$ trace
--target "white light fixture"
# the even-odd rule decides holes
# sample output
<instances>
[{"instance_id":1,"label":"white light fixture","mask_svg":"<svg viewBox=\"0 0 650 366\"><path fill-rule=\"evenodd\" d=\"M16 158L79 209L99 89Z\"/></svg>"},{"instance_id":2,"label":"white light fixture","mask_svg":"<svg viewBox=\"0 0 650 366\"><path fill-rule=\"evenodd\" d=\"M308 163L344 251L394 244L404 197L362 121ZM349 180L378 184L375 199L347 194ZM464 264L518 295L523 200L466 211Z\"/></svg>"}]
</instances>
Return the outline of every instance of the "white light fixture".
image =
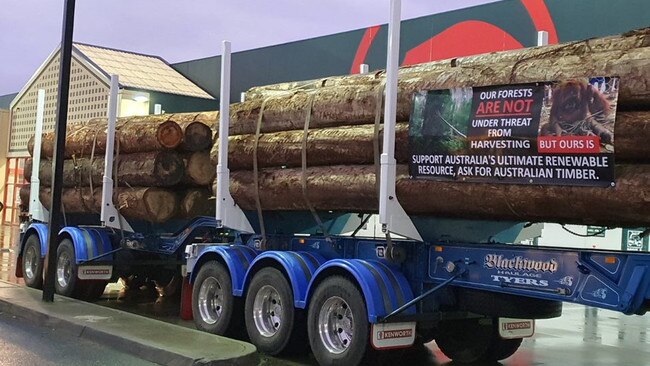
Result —
<instances>
[{"instance_id":1,"label":"white light fixture","mask_svg":"<svg viewBox=\"0 0 650 366\"><path fill-rule=\"evenodd\" d=\"M149 100L148 96L141 94L137 94L133 96L133 100L137 102L147 102Z\"/></svg>"}]
</instances>

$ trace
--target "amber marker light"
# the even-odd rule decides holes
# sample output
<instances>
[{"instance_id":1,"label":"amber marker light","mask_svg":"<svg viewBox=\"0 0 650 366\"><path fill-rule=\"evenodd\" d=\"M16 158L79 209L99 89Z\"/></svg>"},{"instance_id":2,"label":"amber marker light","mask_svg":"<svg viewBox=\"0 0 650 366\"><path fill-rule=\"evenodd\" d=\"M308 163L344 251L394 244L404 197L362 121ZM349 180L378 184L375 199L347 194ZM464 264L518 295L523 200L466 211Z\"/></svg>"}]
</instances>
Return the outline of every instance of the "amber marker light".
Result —
<instances>
[{"instance_id":1,"label":"amber marker light","mask_svg":"<svg viewBox=\"0 0 650 366\"><path fill-rule=\"evenodd\" d=\"M612 256L606 256L605 259L605 263L608 264L615 264L617 262L617 258Z\"/></svg>"},{"instance_id":2,"label":"amber marker light","mask_svg":"<svg viewBox=\"0 0 650 366\"><path fill-rule=\"evenodd\" d=\"M443 247L441 246L435 246L434 249L435 252L441 252L443 251Z\"/></svg>"}]
</instances>

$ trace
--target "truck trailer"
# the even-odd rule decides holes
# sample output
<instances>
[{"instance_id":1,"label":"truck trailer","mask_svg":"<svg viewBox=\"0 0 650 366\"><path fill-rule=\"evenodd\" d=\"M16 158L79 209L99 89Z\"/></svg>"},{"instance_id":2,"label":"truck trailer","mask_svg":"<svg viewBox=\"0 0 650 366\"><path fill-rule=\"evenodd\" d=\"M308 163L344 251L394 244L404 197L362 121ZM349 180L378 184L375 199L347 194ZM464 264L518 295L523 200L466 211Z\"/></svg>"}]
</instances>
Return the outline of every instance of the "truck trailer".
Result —
<instances>
[{"instance_id":1,"label":"truck trailer","mask_svg":"<svg viewBox=\"0 0 650 366\"><path fill-rule=\"evenodd\" d=\"M419 211L407 214L400 202L396 156L397 66L399 11L393 7L387 72L376 94L384 104L382 154L375 153L375 184L369 190L380 202L366 205L366 195L353 201L360 209L336 209L320 203L351 195L343 183L315 206L309 198L306 149L314 103L311 90L289 90L288 94L306 93L308 109L303 120L292 123L303 128L300 177L290 180L298 194L284 201L289 209L264 209L258 151L266 99L257 110L253 167L252 202L247 206L241 190L232 195L237 178L229 169L230 102L229 97L230 44L225 41L223 49L215 217L197 217L186 222L171 235L132 226L112 203L112 180L114 109L109 115L100 225L72 221L59 232L57 256L56 291L63 295L95 299L109 280L131 276L164 277L182 270L185 279L183 299L191 301L192 316L198 329L215 334L247 338L261 351L273 355L310 349L319 364L358 365L369 361L385 350L405 348L435 340L442 352L456 362L499 361L514 354L524 338L534 334L534 320L561 316L563 301L634 314L644 314L650 305L650 254L642 253L538 247L514 244L519 233L537 219L510 213L521 220L449 217ZM461 191L471 183L528 184L538 188L570 185L573 192L613 189L617 182L614 172L611 132L597 129L609 121L589 122L592 134L565 134L566 128L550 125L551 96L559 83L541 80L532 82L482 86L471 89L427 89L407 96L412 102L409 136L412 142L408 181L443 182ZM38 201L38 181L32 181L32 220L22 234L17 273L31 287L41 286L43 259L46 253L47 224ZM517 148L535 150L534 154L510 154L527 163L580 161L583 157L599 166L573 175L547 176L543 167L504 169L504 177L487 176L490 160L503 161L512 151L500 146L472 155L463 141L478 141L482 149L490 141L517 141ZM581 89L606 93L615 106L614 92L625 82L613 76L593 75ZM372 214L378 212L383 238L357 236ZM454 118L469 110L473 120L483 120L474 127L464 127ZM614 221L647 227L643 212ZM437 191L421 190L426 202L448 200ZM640 207L648 207L647 186L632 186L641 199ZM381 103L377 103L374 139L380 135ZM544 144L529 144L540 140L566 146L540 152ZM442 108L448 100L459 101L451 112ZM521 115L503 122L499 113ZM452 161L443 170L435 164L446 160ZM508 135L517 128L524 130L519 136ZM341 235L352 222L356 229ZM643 239L649 233L644 228L638 236ZM497 109L509 103L509 112ZM414 165L426 161L425 170Z\"/></svg>"}]
</instances>

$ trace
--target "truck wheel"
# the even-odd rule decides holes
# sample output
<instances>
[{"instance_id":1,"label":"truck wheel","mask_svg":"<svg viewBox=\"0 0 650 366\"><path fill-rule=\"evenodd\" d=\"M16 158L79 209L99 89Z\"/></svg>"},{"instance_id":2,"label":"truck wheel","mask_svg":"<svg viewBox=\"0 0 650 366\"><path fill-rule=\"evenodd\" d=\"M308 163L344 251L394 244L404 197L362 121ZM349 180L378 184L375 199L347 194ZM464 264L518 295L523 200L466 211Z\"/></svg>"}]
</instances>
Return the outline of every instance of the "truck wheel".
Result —
<instances>
[{"instance_id":1,"label":"truck wheel","mask_svg":"<svg viewBox=\"0 0 650 366\"><path fill-rule=\"evenodd\" d=\"M41 249L39 235L32 234L27 239L22 257L23 263L23 275L25 283L28 287L41 289L43 284L43 260L41 257Z\"/></svg>"},{"instance_id":2,"label":"truck wheel","mask_svg":"<svg viewBox=\"0 0 650 366\"><path fill-rule=\"evenodd\" d=\"M454 363L473 363L481 361L487 361L494 334L495 325L488 319L483 318L479 319L465 319L450 321L445 321L440 323L437 335L435 340L441 352L454 361Z\"/></svg>"},{"instance_id":3,"label":"truck wheel","mask_svg":"<svg viewBox=\"0 0 650 366\"><path fill-rule=\"evenodd\" d=\"M79 292L78 280L77 276L78 268L75 255L73 243L70 239L63 239L59 244L57 251L55 285L56 293L68 297L76 297Z\"/></svg>"},{"instance_id":4,"label":"truck wheel","mask_svg":"<svg viewBox=\"0 0 650 366\"><path fill-rule=\"evenodd\" d=\"M193 286L192 295L192 307L193 317L196 327L200 330L210 333L220 335L228 335L232 336L237 331L232 328L243 328L236 322L242 318L242 307L239 300L234 297L232 293L232 284L229 272L222 264L216 261L210 261L202 265L198 273Z\"/></svg>"},{"instance_id":5,"label":"truck wheel","mask_svg":"<svg viewBox=\"0 0 650 366\"><path fill-rule=\"evenodd\" d=\"M369 346L369 322L365 302L358 288L344 276L331 276L318 285L310 301L307 324L312 352L320 365L359 365L372 354L373 350Z\"/></svg>"},{"instance_id":6,"label":"truck wheel","mask_svg":"<svg viewBox=\"0 0 650 366\"><path fill-rule=\"evenodd\" d=\"M245 320L247 332L251 342L262 352L272 355L291 352L299 350L301 345L306 345L306 327L304 321L300 321L302 315L294 307L294 299L292 290L286 278L280 271L274 268L263 268L253 276L247 293L245 307Z\"/></svg>"},{"instance_id":7,"label":"truck wheel","mask_svg":"<svg viewBox=\"0 0 650 366\"><path fill-rule=\"evenodd\" d=\"M488 348L488 351L486 355L486 361L490 361L494 362L502 360L507 358L513 355L517 351L521 344L523 339L522 338L512 339L502 339L498 334L493 338L492 342Z\"/></svg>"},{"instance_id":8,"label":"truck wheel","mask_svg":"<svg viewBox=\"0 0 650 366\"><path fill-rule=\"evenodd\" d=\"M90 281L83 283L81 292L79 298L89 302L93 302L99 300L103 294L108 283L107 281Z\"/></svg>"}]
</instances>

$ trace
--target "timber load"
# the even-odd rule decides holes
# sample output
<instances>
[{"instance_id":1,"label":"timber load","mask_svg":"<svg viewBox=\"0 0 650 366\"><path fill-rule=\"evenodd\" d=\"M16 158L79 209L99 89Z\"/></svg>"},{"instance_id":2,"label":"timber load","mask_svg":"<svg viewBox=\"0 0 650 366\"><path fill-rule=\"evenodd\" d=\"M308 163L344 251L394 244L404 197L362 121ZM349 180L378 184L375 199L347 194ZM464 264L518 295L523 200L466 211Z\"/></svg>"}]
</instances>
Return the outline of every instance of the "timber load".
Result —
<instances>
[{"instance_id":1,"label":"timber load","mask_svg":"<svg viewBox=\"0 0 650 366\"><path fill-rule=\"evenodd\" d=\"M395 156L398 164L397 197L408 215L474 219L552 222L612 226L650 226L650 118L650 28L623 35L572 43L444 60L401 69L398 90ZM415 92L422 90L528 83L607 75L620 76L614 133L615 187L492 183L410 179L407 166L409 158L409 125ZM377 180L382 134L384 71L371 74L345 76L251 88L246 94L246 101L231 106L229 148L229 162L232 196L243 209L303 211L377 212ZM217 163L218 141L211 151L213 165Z\"/></svg>"},{"instance_id":2,"label":"timber load","mask_svg":"<svg viewBox=\"0 0 650 366\"><path fill-rule=\"evenodd\" d=\"M650 27L621 35L570 43L443 60L399 69L395 155L398 165L397 197L409 215L414 215L476 219L554 222L611 226L650 226L650 126ZM616 119L612 132L616 142L609 151L615 163L615 187L586 187L559 185L511 184L409 179L407 168L411 149L409 142L409 125L412 121L414 93L427 90L558 81L597 76L615 76L620 78L617 84ZM249 210L324 210L344 212L375 212L377 208L376 177L382 145L385 72L380 71L370 74L341 76L255 87L246 92L246 101L230 105L229 164L233 199L243 208ZM199 143L174 139L169 136L188 134L189 124L199 123L210 128L212 139L217 136L219 113L212 111L120 119L119 155L136 153L145 143L127 134L128 126L151 125L140 138L149 146L147 151L176 150L186 166L183 179L173 188L186 196L204 197L205 191L194 191L189 188L208 188L217 161L218 143L211 143L212 149L208 159L204 148L199 153L187 151ZM67 156L85 156L102 149L91 132L72 133L66 137L83 136L83 141ZM193 167L209 169L190 174L189 161L201 161ZM177 211L203 211L196 202ZM171 121L179 128L168 127L169 133L158 132L160 127ZM105 121L91 120L85 126L105 126ZM205 136L208 132L204 128L191 136ZM125 147L132 142L139 146L132 151Z\"/></svg>"},{"instance_id":3,"label":"timber load","mask_svg":"<svg viewBox=\"0 0 650 366\"><path fill-rule=\"evenodd\" d=\"M112 178L115 185L114 204L126 219L149 221L153 223L164 223L173 218L185 218L189 215L211 215L214 211L208 188L215 176L215 168L210 165L209 152L213 142L213 132L210 125L196 119L197 113L129 117L118 119L116 127L116 142ZM93 119L86 122L71 124L67 130L63 169L63 186L62 203L64 212L68 214L98 214L100 210L106 143L107 119ZM40 200L49 210L52 175L52 158L54 151L55 133L44 133L43 137L39 179L41 187ZM24 171L26 181L31 181L32 161L28 159ZM29 186L25 186L20 192L29 203ZM33 151L33 137L28 146L31 155Z\"/></svg>"}]
</instances>

